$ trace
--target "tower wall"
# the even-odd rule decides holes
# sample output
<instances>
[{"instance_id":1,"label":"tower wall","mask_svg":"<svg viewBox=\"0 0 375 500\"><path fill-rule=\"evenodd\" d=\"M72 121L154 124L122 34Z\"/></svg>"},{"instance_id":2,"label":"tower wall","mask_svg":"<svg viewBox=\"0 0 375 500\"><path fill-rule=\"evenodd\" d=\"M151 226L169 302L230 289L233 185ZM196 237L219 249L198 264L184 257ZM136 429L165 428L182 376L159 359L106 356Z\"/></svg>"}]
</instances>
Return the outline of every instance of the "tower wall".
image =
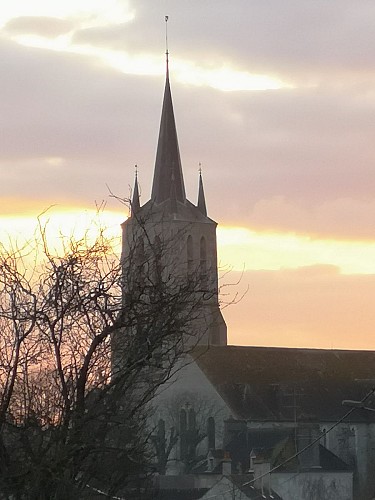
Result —
<instances>
[{"instance_id":1,"label":"tower wall","mask_svg":"<svg viewBox=\"0 0 375 500\"><path fill-rule=\"evenodd\" d=\"M136 310L130 332L138 338L137 333L147 330L139 326L141 322L145 325L147 307L155 304L154 319L158 313L157 293L162 292L175 303L177 325L175 331L180 332L183 343L227 345L226 325L219 309L216 236L216 223L207 216L202 177L199 175L198 203L197 207L188 200L186 196L169 80L169 73L167 70L151 198L145 205L141 206L139 197L138 180L136 175L131 207L132 211L131 217L123 224L122 253L123 279L123 306L134 305L134 298L145 305L144 310ZM172 318L170 314L160 310L160 314ZM116 339L120 340L119 335L115 335ZM150 316L149 323L153 321Z\"/></svg>"},{"instance_id":2,"label":"tower wall","mask_svg":"<svg viewBox=\"0 0 375 500\"><path fill-rule=\"evenodd\" d=\"M221 345L226 345L226 327L219 308L216 236L216 223L205 217L206 221L195 221L172 213L147 204L123 224L123 235L122 260L124 272L124 295L131 289L132 284L142 269L142 280L154 281L155 288L161 285L157 280L162 279L162 287L168 285L171 291L171 297L176 291L176 301L184 298L187 302L186 307L192 307L191 303L196 302L189 325L188 342ZM185 289L190 282L191 294L187 294ZM158 265L161 272L159 279L156 274ZM187 207L181 206L181 212Z\"/></svg>"}]
</instances>

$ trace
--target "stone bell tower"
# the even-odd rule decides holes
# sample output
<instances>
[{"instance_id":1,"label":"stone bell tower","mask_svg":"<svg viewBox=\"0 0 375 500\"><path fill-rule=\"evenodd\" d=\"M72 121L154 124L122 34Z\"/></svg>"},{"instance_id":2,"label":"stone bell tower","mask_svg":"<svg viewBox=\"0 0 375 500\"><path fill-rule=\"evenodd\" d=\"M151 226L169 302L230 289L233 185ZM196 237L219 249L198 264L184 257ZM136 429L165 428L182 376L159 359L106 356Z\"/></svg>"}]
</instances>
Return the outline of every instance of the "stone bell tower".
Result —
<instances>
[{"instance_id":1,"label":"stone bell tower","mask_svg":"<svg viewBox=\"0 0 375 500\"><path fill-rule=\"evenodd\" d=\"M150 200L141 207L140 203L138 181L136 174L131 205L131 216L123 223L122 250L122 258L126 271L124 277L124 293L126 294L127 282L132 280L147 259L147 254L151 252L156 263L153 270L149 267L142 279L146 280L160 267L171 281L190 280L194 287L204 291L196 320L192 322L192 337L200 344L227 345L227 328L219 307L216 232L217 223L207 216L206 203L201 173L199 173L199 180L197 204L191 203L186 197L170 86L167 54L166 79L152 189Z\"/></svg>"}]
</instances>

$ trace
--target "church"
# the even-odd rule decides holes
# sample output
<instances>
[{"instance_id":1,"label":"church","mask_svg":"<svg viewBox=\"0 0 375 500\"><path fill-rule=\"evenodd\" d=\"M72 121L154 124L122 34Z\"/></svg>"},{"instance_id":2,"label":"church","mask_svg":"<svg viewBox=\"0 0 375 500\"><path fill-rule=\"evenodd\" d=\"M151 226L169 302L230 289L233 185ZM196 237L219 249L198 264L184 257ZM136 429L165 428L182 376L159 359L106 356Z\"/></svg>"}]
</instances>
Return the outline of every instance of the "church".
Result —
<instances>
[{"instance_id":1,"label":"church","mask_svg":"<svg viewBox=\"0 0 375 500\"><path fill-rule=\"evenodd\" d=\"M151 196L150 200L141 206L137 174L131 201L131 216L123 223L122 258L126 269L124 287L139 271L139 261L149 245L160 249L160 263L172 278L190 280L204 290L204 300L197 307L186 342L190 352L179 363L176 373L155 397L150 425L152 429L160 491L171 491L171 498L235 498L257 498L347 500L367 500L375 497L375 413L358 408L344 408L343 400L363 401L362 407L375 407L373 395L375 352L359 351L234 346L227 344L227 328L220 309L217 263L216 223L208 215L202 177L199 173L196 205L187 199L172 100L167 53L166 78ZM172 491L185 491L185 496L172 495ZM136 247L137 256L131 255Z\"/></svg>"}]
</instances>

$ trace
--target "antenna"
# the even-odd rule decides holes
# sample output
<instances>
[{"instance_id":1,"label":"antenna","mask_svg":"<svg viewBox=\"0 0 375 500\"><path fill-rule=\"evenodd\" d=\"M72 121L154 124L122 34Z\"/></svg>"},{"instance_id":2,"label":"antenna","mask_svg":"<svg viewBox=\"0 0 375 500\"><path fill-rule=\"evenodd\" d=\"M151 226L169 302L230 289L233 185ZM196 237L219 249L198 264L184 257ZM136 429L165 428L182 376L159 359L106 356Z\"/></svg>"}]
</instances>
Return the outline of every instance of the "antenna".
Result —
<instances>
[{"instance_id":1,"label":"antenna","mask_svg":"<svg viewBox=\"0 0 375 500\"><path fill-rule=\"evenodd\" d=\"M167 77L169 77L169 59L168 40L168 22L169 16L166 15L165 18L165 36L166 54L166 69Z\"/></svg>"}]
</instances>

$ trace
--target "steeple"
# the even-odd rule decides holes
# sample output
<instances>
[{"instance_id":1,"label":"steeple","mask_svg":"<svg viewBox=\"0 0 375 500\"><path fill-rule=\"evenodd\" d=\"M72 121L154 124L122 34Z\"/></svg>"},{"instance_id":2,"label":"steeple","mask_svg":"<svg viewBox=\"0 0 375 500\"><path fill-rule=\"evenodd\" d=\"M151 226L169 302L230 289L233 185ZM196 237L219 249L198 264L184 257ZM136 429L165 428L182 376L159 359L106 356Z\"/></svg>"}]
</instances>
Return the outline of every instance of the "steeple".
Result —
<instances>
[{"instance_id":1,"label":"steeple","mask_svg":"<svg viewBox=\"0 0 375 500\"><path fill-rule=\"evenodd\" d=\"M151 198L154 203L158 204L170 199L170 195L172 190L172 179L174 179L174 188L176 200L185 204L186 198L178 141L169 80L168 55L168 50L166 56L166 79L160 127L156 158Z\"/></svg>"},{"instance_id":2,"label":"steeple","mask_svg":"<svg viewBox=\"0 0 375 500\"><path fill-rule=\"evenodd\" d=\"M199 168L199 183L198 196L198 200L197 207L203 215L207 216L207 212L205 198L204 190L203 186L202 173L201 168Z\"/></svg>"},{"instance_id":3,"label":"steeple","mask_svg":"<svg viewBox=\"0 0 375 500\"><path fill-rule=\"evenodd\" d=\"M141 206L139 192L138 175L136 169L131 205L131 216L123 223L122 256L125 286L139 280L139 265L132 258L135 248L153 267L153 258L158 259L154 263L171 286L188 283L191 290L191 277L196 277L197 288L193 286L193 296L200 289L203 293L203 302L197 309L192 319L186 339L186 343L195 342L200 344L227 345L227 333L226 326L219 307L217 261L216 222L207 216L206 204L201 169L199 169L199 183L197 205L191 203L186 197L170 86L167 45L165 85L151 197L152 198ZM185 306L189 307L189 298ZM155 248L159 249L155 254Z\"/></svg>"},{"instance_id":4,"label":"steeple","mask_svg":"<svg viewBox=\"0 0 375 500\"><path fill-rule=\"evenodd\" d=\"M135 167L135 177L133 193L131 204L131 212L133 216L140 208L140 201L139 192L138 179L137 164Z\"/></svg>"}]
</instances>

